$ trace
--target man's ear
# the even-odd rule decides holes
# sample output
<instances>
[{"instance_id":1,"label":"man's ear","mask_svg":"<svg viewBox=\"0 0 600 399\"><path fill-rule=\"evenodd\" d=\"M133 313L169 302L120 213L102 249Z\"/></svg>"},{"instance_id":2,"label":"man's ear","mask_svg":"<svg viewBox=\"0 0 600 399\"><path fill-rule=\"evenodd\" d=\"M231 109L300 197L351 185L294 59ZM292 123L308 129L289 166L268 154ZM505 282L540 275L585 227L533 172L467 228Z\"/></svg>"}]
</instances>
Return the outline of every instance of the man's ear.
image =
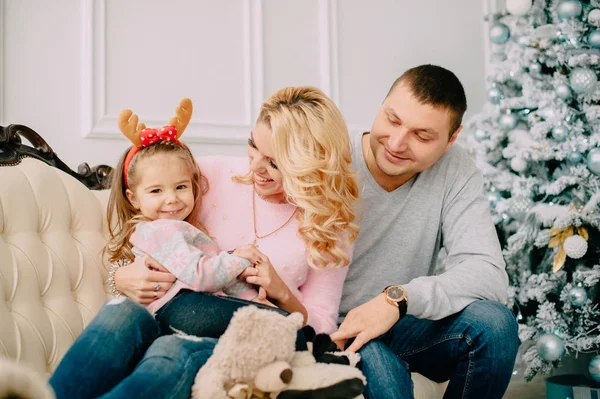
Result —
<instances>
[{"instance_id":1,"label":"man's ear","mask_svg":"<svg viewBox=\"0 0 600 399\"><path fill-rule=\"evenodd\" d=\"M446 147L445 151L448 151L452 145L456 140L458 136L463 127L463 125L460 125L452 135L449 139L449 141Z\"/></svg>"},{"instance_id":2,"label":"man's ear","mask_svg":"<svg viewBox=\"0 0 600 399\"><path fill-rule=\"evenodd\" d=\"M139 202L136 197L134 193L129 189L126 190L126 195L128 199L134 208L138 210L140 209L139 204Z\"/></svg>"}]
</instances>

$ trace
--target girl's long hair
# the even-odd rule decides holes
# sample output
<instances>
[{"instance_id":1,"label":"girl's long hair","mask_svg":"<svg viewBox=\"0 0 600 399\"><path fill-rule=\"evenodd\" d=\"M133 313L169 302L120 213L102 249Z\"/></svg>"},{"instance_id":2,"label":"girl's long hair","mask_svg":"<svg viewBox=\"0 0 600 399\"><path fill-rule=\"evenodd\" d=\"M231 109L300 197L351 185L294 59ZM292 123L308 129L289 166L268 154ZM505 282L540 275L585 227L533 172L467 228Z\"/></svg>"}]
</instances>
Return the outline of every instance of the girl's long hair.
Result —
<instances>
[{"instance_id":1,"label":"girl's long hair","mask_svg":"<svg viewBox=\"0 0 600 399\"><path fill-rule=\"evenodd\" d=\"M109 240L103 251L109 255L109 261L113 263L125 259L132 262L135 258L129 238L134 231L136 224L144 218L138 210L134 208L128 199L126 193L127 188L124 179L124 162L130 149L127 149L121 157L113 175L107 211L107 218L109 229ZM127 179L130 189L134 190L139 181L143 171L137 167L141 160L152 157L157 154L173 154L184 160L192 172L192 187L195 203L192 211L185 220L206 233L206 229L201 224L199 219L203 194L208 190L208 184L205 178L201 174L199 167L187 146L165 141L160 141L150 146L144 147L134 156L129 165L127 173Z\"/></svg>"},{"instance_id":2,"label":"girl's long hair","mask_svg":"<svg viewBox=\"0 0 600 399\"><path fill-rule=\"evenodd\" d=\"M274 159L283 177L283 186L287 201L298 207L297 218L300 222L298 234L307 245L309 266L318 269L328 266L341 267L348 265L350 259L345 249L355 241L359 228L355 221L355 207L359 194L355 173L351 167L352 150L346 123L336 105L319 89L312 87L289 87L278 91L263 103L257 121L266 124L271 130ZM252 172L244 176L235 176L234 181L247 184L253 184Z\"/></svg>"}]
</instances>

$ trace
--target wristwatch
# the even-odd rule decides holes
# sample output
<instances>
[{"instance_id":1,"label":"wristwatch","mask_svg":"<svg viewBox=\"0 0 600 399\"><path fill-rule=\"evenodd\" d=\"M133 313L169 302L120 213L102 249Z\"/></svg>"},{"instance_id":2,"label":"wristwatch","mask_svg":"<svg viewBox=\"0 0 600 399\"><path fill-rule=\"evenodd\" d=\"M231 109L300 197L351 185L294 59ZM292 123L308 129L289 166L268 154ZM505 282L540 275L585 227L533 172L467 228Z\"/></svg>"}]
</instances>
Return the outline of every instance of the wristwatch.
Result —
<instances>
[{"instance_id":1,"label":"wristwatch","mask_svg":"<svg viewBox=\"0 0 600 399\"><path fill-rule=\"evenodd\" d=\"M395 306L399 309L400 319L406 315L407 311L407 297L406 290L400 285L391 285L386 287L383 291L385 295L387 302Z\"/></svg>"}]
</instances>

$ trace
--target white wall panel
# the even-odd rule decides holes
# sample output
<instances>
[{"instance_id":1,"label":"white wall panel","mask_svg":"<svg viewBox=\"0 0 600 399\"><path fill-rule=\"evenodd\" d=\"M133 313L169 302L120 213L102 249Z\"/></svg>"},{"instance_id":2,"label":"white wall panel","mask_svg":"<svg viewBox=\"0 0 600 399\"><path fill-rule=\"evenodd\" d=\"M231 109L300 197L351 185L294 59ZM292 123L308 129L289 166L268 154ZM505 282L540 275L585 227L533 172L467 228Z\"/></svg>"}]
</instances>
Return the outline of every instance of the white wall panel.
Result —
<instances>
[{"instance_id":1,"label":"white wall panel","mask_svg":"<svg viewBox=\"0 0 600 399\"><path fill-rule=\"evenodd\" d=\"M244 143L262 101L277 89L290 85L316 85L338 103L352 131L368 129L392 81L405 69L421 63L436 63L452 69L464 82L469 103L468 116L479 110L484 100L484 36L481 0L434 1L362 0L148 0L0 0L0 122L26 124L38 131L64 160L73 167L82 162L115 164L119 155L128 145L116 127L116 117L122 108L132 108L148 125L161 126L167 122L180 97L192 97L195 107L194 116L184 138L198 155L212 153L245 154Z\"/></svg>"}]
</instances>

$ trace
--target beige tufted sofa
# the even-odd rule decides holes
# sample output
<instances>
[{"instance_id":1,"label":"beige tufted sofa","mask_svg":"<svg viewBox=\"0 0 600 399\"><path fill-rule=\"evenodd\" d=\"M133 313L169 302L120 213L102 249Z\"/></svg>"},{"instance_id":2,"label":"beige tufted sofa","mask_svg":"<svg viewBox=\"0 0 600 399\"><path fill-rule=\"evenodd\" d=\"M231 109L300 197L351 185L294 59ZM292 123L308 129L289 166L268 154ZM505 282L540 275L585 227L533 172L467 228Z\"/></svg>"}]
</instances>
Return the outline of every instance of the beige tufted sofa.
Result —
<instances>
[{"instance_id":1,"label":"beige tufted sofa","mask_svg":"<svg viewBox=\"0 0 600 399\"><path fill-rule=\"evenodd\" d=\"M108 191L92 191L71 176L38 160L27 158L17 165L0 167L0 298L0 354L31 367L46 378L52 373L69 347L109 297L107 293L107 274L100 255L106 236L105 208L108 198ZM435 383L417 374L413 374L416 399L433 399L442 397L445 385Z\"/></svg>"}]
</instances>

